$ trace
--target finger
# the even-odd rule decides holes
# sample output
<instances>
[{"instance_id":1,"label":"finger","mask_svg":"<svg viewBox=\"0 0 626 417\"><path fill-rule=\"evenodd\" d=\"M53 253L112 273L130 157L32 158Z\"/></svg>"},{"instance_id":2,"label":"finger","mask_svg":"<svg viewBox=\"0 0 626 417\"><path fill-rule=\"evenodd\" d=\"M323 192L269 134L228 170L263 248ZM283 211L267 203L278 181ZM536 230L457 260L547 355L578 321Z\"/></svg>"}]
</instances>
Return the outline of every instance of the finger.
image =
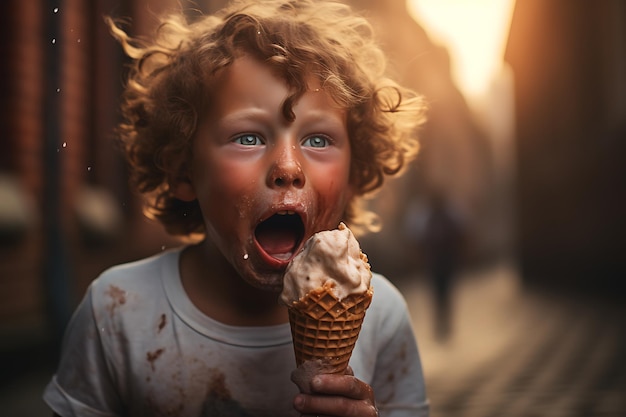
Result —
<instances>
[{"instance_id":1,"label":"finger","mask_svg":"<svg viewBox=\"0 0 626 417\"><path fill-rule=\"evenodd\" d=\"M322 374L314 377L311 381L311 388L315 393L340 396L358 400L368 400L374 403L374 394L372 388L367 384L355 377L350 375L340 375Z\"/></svg>"},{"instance_id":2,"label":"finger","mask_svg":"<svg viewBox=\"0 0 626 417\"><path fill-rule=\"evenodd\" d=\"M316 375L324 373L324 363L319 360L309 360L311 361L306 361L293 370L291 374L291 379L298 387L302 393L312 394L312 390L310 386L311 379Z\"/></svg>"},{"instance_id":3,"label":"finger","mask_svg":"<svg viewBox=\"0 0 626 417\"><path fill-rule=\"evenodd\" d=\"M300 394L294 399L294 408L302 415L325 416L360 417L378 417L377 409L374 404L366 400L355 400L344 397L336 396L327 396Z\"/></svg>"}]
</instances>

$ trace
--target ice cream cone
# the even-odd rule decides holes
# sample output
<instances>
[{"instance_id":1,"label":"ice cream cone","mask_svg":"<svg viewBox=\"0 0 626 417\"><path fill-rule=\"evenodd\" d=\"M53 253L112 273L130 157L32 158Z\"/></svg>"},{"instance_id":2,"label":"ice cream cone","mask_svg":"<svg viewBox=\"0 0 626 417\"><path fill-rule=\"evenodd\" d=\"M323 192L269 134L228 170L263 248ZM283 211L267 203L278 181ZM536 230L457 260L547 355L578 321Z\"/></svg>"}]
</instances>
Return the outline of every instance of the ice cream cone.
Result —
<instances>
[{"instance_id":1,"label":"ice cream cone","mask_svg":"<svg viewBox=\"0 0 626 417\"><path fill-rule=\"evenodd\" d=\"M341 373L346 369L361 328L365 313L371 302L373 291L371 287L365 293L350 295L340 301L332 291L332 285L325 285L321 288L312 291L304 297L289 307L289 317L296 361L298 366L308 360L319 360L325 373Z\"/></svg>"}]
</instances>

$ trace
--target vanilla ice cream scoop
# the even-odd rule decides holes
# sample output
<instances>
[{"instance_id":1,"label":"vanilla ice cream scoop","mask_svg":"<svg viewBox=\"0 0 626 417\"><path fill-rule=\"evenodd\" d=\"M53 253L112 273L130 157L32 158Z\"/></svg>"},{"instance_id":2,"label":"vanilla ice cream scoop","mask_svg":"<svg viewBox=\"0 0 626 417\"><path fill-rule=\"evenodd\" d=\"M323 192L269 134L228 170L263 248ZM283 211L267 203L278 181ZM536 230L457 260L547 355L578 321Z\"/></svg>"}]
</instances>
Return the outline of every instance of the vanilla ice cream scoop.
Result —
<instances>
[{"instance_id":1,"label":"vanilla ice cream scoop","mask_svg":"<svg viewBox=\"0 0 626 417\"><path fill-rule=\"evenodd\" d=\"M284 277L284 286L280 297L283 303L290 306L314 290L324 287L330 287L337 299L341 300L350 295L363 294L369 290L372 273L366 255L361 252L359 243L346 225L342 222L337 229L320 232L312 236L305 244L301 252L297 254L287 267Z\"/></svg>"}]
</instances>

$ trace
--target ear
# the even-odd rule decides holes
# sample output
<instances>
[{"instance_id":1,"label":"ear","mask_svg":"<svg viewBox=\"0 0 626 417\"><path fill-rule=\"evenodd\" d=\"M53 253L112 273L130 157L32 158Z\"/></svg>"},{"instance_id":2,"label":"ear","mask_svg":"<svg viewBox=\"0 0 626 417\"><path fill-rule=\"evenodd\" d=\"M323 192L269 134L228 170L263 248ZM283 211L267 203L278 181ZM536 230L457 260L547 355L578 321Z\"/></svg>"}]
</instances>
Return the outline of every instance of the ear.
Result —
<instances>
[{"instance_id":1,"label":"ear","mask_svg":"<svg viewBox=\"0 0 626 417\"><path fill-rule=\"evenodd\" d=\"M176 198L183 201L190 202L196 199L196 194L190 179L186 177L170 178L168 181L170 190L172 195Z\"/></svg>"}]
</instances>

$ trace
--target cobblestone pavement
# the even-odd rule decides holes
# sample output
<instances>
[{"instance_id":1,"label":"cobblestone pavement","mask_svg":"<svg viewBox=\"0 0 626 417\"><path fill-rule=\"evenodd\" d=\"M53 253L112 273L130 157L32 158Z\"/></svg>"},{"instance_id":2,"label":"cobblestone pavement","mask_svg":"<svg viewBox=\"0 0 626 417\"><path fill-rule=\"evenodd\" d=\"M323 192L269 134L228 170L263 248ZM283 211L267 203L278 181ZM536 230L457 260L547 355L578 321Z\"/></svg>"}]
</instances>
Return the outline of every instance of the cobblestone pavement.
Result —
<instances>
[{"instance_id":1,"label":"cobblestone pavement","mask_svg":"<svg viewBox=\"0 0 626 417\"><path fill-rule=\"evenodd\" d=\"M514 268L505 263L482 271L462 274L453 293L452 334L443 343L434 337L434 319L430 290L425 279L404 280L398 285L405 294L411 311L421 353L433 417L540 417L626 417L626 363L623 359L626 349L625 305L581 297L561 296L522 289Z\"/></svg>"},{"instance_id":2,"label":"cobblestone pavement","mask_svg":"<svg viewBox=\"0 0 626 417\"><path fill-rule=\"evenodd\" d=\"M406 297L412 316L421 352L433 417L626 417L626 362L622 359L626 351L626 333L624 329L625 307L616 303L598 302L523 290L514 269L505 263L479 271L462 273L453 292L452 331L448 339L441 341L434 337L434 315L430 289L424 277L406 277L396 283ZM12 417L49 416L50 412L40 399L42 390L50 375L52 366L46 366L45 362L10 382L0 386L0 415Z\"/></svg>"}]
</instances>

